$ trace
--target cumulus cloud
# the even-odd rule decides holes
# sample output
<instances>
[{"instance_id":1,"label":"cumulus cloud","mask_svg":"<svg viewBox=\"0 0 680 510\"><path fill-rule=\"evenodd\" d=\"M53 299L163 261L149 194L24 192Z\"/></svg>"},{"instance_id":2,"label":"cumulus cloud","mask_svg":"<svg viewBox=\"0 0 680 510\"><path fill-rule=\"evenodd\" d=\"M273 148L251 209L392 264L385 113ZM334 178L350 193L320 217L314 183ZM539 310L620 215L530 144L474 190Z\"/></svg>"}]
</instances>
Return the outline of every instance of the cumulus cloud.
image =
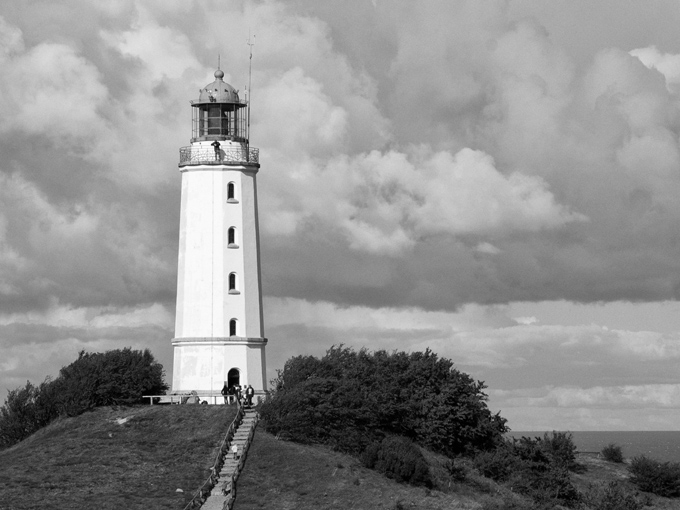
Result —
<instances>
[{"instance_id":1,"label":"cumulus cloud","mask_svg":"<svg viewBox=\"0 0 680 510\"><path fill-rule=\"evenodd\" d=\"M527 370L532 370L531 381L537 388L553 384L569 384L577 374L581 385L596 386L603 377L615 385L625 385L629 380L644 377L655 384L666 384L674 380L675 366L680 356L680 338L676 332L668 333L617 329L592 324L564 325L541 325L537 317L514 318L511 309L504 307L469 305L457 312L424 312L419 309L350 307L339 307L330 303L314 303L293 299L270 299L266 302L270 326L276 331L283 327L305 328L312 336L323 340L324 350L335 342L386 350L405 348L416 350L431 349L498 388L515 389L526 388ZM650 367L654 367L654 374L647 373Z\"/></svg>"},{"instance_id":2,"label":"cumulus cloud","mask_svg":"<svg viewBox=\"0 0 680 510\"><path fill-rule=\"evenodd\" d=\"M680 163L676 98L661 74L622 50L604 49L580 69L535 19L512 19L502 1L479 7L462 1L452 26L437 21L444 4L421 9L400 3L389 14L381 3L365 14L379 26L355 25L383 42L361 59L355 46L338 34L337 20L323 10L324 19L277 2L228 6L130 3L131 10L88 8L86 14L101 22L80 35L89 42L87 49L66 33L40 41L18 10L3 20L4 60L2 115L7 153L15 165L2 172L17 172L58 208L69 202L92 214L125 247L126 226L162 233L133 247L135 266L164 242L161 260L154 261L154 273L161 279L174 260L178 183L176 148L189 142L189 100L210 78L219 52L227 77L245 96L248 26L268 26L254 35L253 144L261 148L262 166L259 181L264 259L282 262L264 266L272 294L324 299L337 294L339 301L452 309L465 303L566 298L583 301L607 299L664 299L675 296L679 282L663 277L678 261L668 238L678 217L676 168ZM301 280L299 272L315 275L326 272L326 248L338 257L337 276L363 266L384 266L372 293L337 288L347 277ZM25 148L16 141L32 134L51 145ZM127 303L172 289L172 281L146 295L131 293ZM318 240L308 257L296 253L311 237ZM33 91L23 83L28 75L46 84ZM415 27L431 29L432 40L424 41ZM59 171L42 171L48 161ZM386 255L395 261L386 267L381 259ZM127 270L115 263L108 271ZM379 56L391 65L375 65Z\"/></svg>"},{"instance_id":3,"label":"cumulus cloud","mask_svg":"<svg viewBox=\"0 0 680 510\"><path fill-rule=\"evenodd\" d=\"M0 111L2 118L0 129L3 133L16 130L28 137L46 138L60 144L61 150L68 149L77 151L84 145L89 145L88 139L97 137L95 130L106 129L99 120L97 110L107 97L107 91L95 66L64 44L44 43L21 53L20 31L5 24L0 29L5 31L3 38L11 38L8 54L2 62L4 71L0 87L1 94Z\"/></svg>"},{"instance_id":4,"label":"cumulus cloud","mask_svg":"<svg viewBox=\"0 0 680 510\"><path fill-rule=\"evenodd\" d=\"M555 387L544 388L541 396L532 396L522 395L524 390L506 392L500 391L495 392L495 397L502 397L505 405L516 407L520 406L532 407L603 408L677 408L680 403L680 385L675 384L655 385L631 385L607 387L599 386L586 388L572 387ZM531 392L536 394L536 389Z\"/></svg>"},{"instance_id":5,"label":"cumulus cloud","mask_svg":"<svg viewBox=\"0 0 680 510\"><path fill-rule=\"evenodd\" d=\"M463 149L454 155L447 152L432 153L422 148L415 148L411 154L393 151L385 153L374 151L351 158L331 159L325 168L315 172L309 169L300 174L296 189L288 192L301 195L301 200L287 202L298 211L297 224L304 225L305 217L317 217L344 231L351 248L377 254L398 255L427 236L447 234L454 236L467 234L488 235L498 238L518 232L531 232L557 228L571 222L587 220L584 216L570 211L558 204L541 178L515 172L506 177L496 169L493 158L483 152ZM289 235L289 231L269 228L267 233Z\"/></svg>"},{"instance_id":6,"label":"cumulus cloud","mask_svg":"<svg viewBox=\"0 0 680 510\"><path fill-rule=\"evenodd\" d=\"M179 202L178 147L190 143L190 101L212 77L219 53L226 80L246 95L249 35L253 45L252 144L260 149L262 167L258 177L264 293L273 302L321 303L314 313L342 317L343 323L274 323L272 330L307 350L318 332L338 341L350 336L384 348L435 348L493 384L517 390L519 372L531 368L535 387L567 388L575 376L588 380L587 388L626 387L625 368L646 385L675 384L669 368L678 355L675 333L580 324L552 326L531 310L505 314L501 305L515 301L569 300L586 303L626 300L639 302L676 299L680 293L677 223L680 219L679 48L668 45L651 25L633 37L625 24L649 15L644 5L617 10L624 24L609 23L606 34L589 21L612 15L599 5L587 10L500 1L374 2L345 6L302 0L233 3L125 0L100 4L73 1L0 7L0 284L0 323L47 325L53 316L66 317L98 307L109 309L108 323L123 321L134 339L141 335L141 317L153 306L173 313ZM72 325L45 332L75 348L109 336L114 346L125 340L82 316ZM473 325L461 318L476 306L490 326ZM577 38L562 27L577 23L591 35ZM612 381L599 383L596 369ZM407 325L392 327L404 315ZM301 304L293 313L307 313Z\"/></svg>"},{"instance_id":7,"label":"cumulus cloud","mask_svg":"<svg viewBox=\"0 0 680 510\"><path fill-rule=\"evenodd\" d=\"M321 356L332 345L342 344L355 348L422 351L427 348L454 361L457 368L487 383L490 407L506 416L514 430L548 430L556 427L560 418L572 430L648 429L669 430L680 392L676 375L680 341L675 331L667 333L619 329L591 324L581 324L570 326L542 325L537 317L521 317L523 324L518 326L512 307L469 305L457 312L425 312L415 309L340 307L331 303L314 303L302 300L269 298L265 304L268 313L269 361L281 365L290 355L290 350ZM635 305L618 303L611 307L617 321L626 322L626 310L635 315ZM554 311L561 314L571 312L578 323L594 311L584 306L580 313L573 304ZM550 314L551 303L544 303L537 311ZM612 315L603 307L597 315L603 320Z\"/></svg>"},{"instance_id":8,"label":"cumulus cloud","mask_svg":"<svg viewBox=\"0 0 680 510\"><path fill-rule=\"evenodd\" d=\"M680 84L680 55L668 53L663 53L656 48L653 44L652 46L632 50L628 53L637 58L646 66L657 70L664 75L667 84L669 88Z\"/></svg>"}]
</instances>

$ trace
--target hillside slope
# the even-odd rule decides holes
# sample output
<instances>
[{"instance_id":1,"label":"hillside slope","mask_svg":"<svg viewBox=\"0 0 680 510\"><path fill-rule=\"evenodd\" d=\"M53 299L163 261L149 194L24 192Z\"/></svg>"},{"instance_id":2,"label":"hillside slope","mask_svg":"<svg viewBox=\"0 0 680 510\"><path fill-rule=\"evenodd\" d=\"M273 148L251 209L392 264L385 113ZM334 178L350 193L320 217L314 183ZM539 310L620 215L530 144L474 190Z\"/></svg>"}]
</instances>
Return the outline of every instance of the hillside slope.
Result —
<instances>
[{"instance_id":1,"label":"hillside slope","mask_svg":"<svg viewBox=\"0 0 680 510\"><path fill-rule=\"evenodd\" d=\"M146 406L119 408L101 408L75 418L61 419L13 447L0 452L0 510L27 510L51 508L62 510L101 510L182 509L207 476L219 443L235 413L235 408L222 406ZM469 463L461 463L467 475L466 481L448 483L442 457L425 452L429 464L436 469L435 478L441 491L397 483L363 467L356 459L321 446L309 446L276 439L259 428L248 455L245 469L239 479L235 510L273 509L318 510L339 509L492 510L529 508L527 503L504 487L478 475ZM584 492L592 484L627 479L626 465L608 463L591 455L578 457L589 471L572 477L579 489ZM680 501L648 495L646 510L680 510Z\"/></svg>"},{"instance_id":2,"label":"hillside slope","mask_svg":"<svg viewBox=\"0 0 680 510\"><path fill-rule=\"evenodd\" d=\"M63 510L115 510L181 509L207 477L219 444L235 415L235 407L217 406L146 406L140 407L101 408L74 418L60 419L16 445L0 452L0 510L22 510L51 508Z\"/></svg>"},{"instance_id":3,"label":"hillside slope","mask_svg":"<svg viewBox=\"0 0 680 510\"><path fill-rule=\"evenodd\" d=\"M255 510L275 508L279 510L383 509L396 510L441 510L445 509L466 510L478 509L483 510L526 509L533 505L506 488L478 475L467 461L460 462L467 474L466 482L446 482L447 474L441 467L442 457L425 451L428 462L434 469L438 485L444 489L440 491L400 484L362 466L357 459L317 445L306 445L280 440L258 428L248 456L246 467L237 484L237 497L234 510ZM572 479L579 490L586 494L595 485L605 486L611 481L621 481L634 493L636 488L629 482L626 464L614 464L590 454L579 454L577 460L588 468L583 474L572 474ZM647 504L643 510L680 510L680 500L659 497L649 494L640 494Z\"/></svg>"},{"instance_id":4,"label":"hillside slope","mask_svg":"<svg viewBox=\"0 0 680 510\"><path fill-rule=\"evenodd\" d=\"M481 508L483 503L497 499L491 494L502 489L490 481L474 492L469 487L456 494L401 484L363 467L357 459L320 446L312 446L279 440L258 428L249 452L246 467L238 481L236 503L233 510L250 510L275 508L279 510L321 510L354 508L359 509L441 509L468 510Z\"/></svg>"}]
</instances>

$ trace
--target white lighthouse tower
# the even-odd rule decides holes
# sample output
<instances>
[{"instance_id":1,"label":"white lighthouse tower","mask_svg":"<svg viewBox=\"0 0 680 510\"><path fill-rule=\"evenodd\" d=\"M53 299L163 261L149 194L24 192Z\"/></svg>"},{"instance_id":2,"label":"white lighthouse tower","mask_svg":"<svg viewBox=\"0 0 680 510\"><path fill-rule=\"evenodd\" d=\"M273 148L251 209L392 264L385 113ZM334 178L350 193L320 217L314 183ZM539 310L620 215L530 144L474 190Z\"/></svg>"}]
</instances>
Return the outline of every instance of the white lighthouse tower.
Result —
<instances>
[{"instance_id":1,"label":"white lighthouse tower","mask_svg":"<svg viewBox=\"0 0 680 510\"><path fill-rule=\"evenodd\" d=\"M216 80L200 90L198 100L192 100L193 120L191 146L180 148L181 205L175 337L172 341L174 356L172 392L197 391L198 395L218 394L224 385L251 385L258 393L266 391L265 344L262 307L256 176L259 168L259 150L249 146L247 102L239 99L238 91L223 81L224 74L219 68L214 74Z\"/></svg>"}]
</instances>

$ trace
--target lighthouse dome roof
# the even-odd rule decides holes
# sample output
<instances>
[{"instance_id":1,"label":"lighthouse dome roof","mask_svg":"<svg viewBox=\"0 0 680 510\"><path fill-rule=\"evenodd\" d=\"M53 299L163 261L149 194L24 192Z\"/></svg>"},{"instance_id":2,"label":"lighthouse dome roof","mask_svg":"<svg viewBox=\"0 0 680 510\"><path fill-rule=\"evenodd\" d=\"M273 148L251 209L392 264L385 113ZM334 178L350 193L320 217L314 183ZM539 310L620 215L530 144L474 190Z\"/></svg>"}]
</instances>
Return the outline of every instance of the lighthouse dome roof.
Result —
<instances>
[{"instance_id":1,"label":"lighthouse dome roof","mask_svg":"<svg viewBox=\"0 0 680 510\"><path fill-rule=\"evenodd\" d=\"M238 91L231 85L223 81L224 72L219 69L214 74L215 80L200 90L198 103L214 102L221 103L239 103Z\"/></svg>"}]
</instances>

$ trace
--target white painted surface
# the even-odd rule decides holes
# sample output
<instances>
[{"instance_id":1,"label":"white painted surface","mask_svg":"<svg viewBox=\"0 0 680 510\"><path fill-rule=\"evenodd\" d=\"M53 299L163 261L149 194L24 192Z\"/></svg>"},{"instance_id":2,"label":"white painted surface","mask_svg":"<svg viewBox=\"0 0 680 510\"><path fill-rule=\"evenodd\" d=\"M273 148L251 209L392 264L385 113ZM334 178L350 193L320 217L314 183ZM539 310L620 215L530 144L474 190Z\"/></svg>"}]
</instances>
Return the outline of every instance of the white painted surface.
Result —
<instances>
[{"instance_id":1,"label":"white painted surface","mask_svg":"<svg viewBox=\"0 0 680 510\"><path fill-rule=\"evenodd\" d=\"M228 370L238 368L241 373L241 384L250 384L258 391L266 390L265 346L262 307L256 187L257 165L193 165L180 168L182 179L177 300L174 346L173 391L220 391L227 378ZM228 248L228 230L231 226L237 229L237 247ZM230 292L228 279L231 272L237 273L237 292ZM237 337L229 337L229 325L231 318L238 321ZM227 201L229 182L235 183L235 200ZM192 147L210 147L210 142L193 142ZM222 147L229 147L233 142L222 142Z\"/></svg>"}]
</instances>

